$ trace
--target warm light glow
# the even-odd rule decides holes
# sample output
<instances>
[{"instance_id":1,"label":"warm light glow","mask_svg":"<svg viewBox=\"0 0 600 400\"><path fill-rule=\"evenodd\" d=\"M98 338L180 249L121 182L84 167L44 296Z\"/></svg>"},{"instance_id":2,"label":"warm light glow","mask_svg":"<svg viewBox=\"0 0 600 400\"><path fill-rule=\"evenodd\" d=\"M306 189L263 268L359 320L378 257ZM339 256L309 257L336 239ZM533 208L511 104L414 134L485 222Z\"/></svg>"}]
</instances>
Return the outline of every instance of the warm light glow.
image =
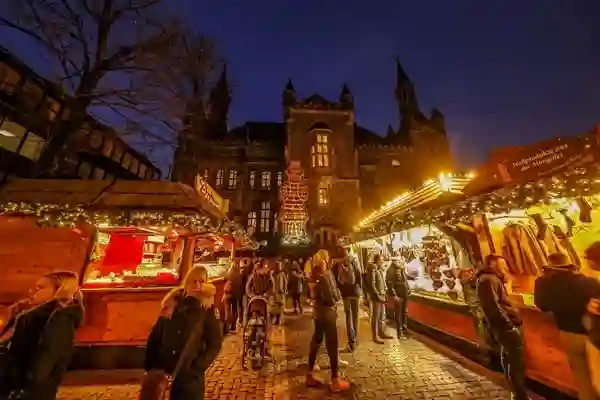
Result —
<instances>
[{"instance_id":1,"label":"warm light glow","mask_svg":"<svg viewBox=\"0 0 600 400\"><path fill-rule=\"evenodd\" d=\"M447 192L455 192L462 189L475 175L473 172L465 175L443 172L439 174L437 179L432 179L426 180L418 190L404 193L403 194L388 202L378 210L373 212L359 223L353 230L358 231L371 223L378 218L410 199L414 195L425 189L430 189L430 185L438 185L440 190Z\"/></svg>"}]
</instances>

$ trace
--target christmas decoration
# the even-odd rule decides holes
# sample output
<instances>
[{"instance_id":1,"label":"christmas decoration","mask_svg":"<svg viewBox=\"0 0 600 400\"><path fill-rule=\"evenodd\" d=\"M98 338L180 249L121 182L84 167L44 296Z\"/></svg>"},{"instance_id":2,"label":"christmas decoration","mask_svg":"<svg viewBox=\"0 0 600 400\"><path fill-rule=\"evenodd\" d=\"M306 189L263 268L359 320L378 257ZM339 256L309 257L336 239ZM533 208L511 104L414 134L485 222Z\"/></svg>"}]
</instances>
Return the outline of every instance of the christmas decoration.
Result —
<instances>
[{"instance_id":1,"label":"christmas decoration","mask_svg":"<svg viewBox=\"0 0 600 400\"><path fill-rule=\"evenodd\" d=\"M281 201L282 205L279 214L282 227L282 243L289 246L309 244L310 240L306 231L306 225L308 221L308 213L306 204L308 199L308 187L304 178L304 174L299 162L292 161L286 171L287 178L280 189Z\"/></svg>"},{"instance_id":2,"label":"christmas decoration","mask_svg":"<svg viewBox=\"0 0 600 400\"><path fill-rule=\"evenodd\" d=\"M90 224L102 228L131 226L136 227L179 227L202 233L231 234L241 243L243 248L257 248L256 244L250 239L243 228L238 224L226 219L216 224L211 217L197 212L165 211L105 210L90 210L81 206L65 204L52 204L17 202L0 203L0 215L7 216L23 216L35 218L40 226L71 227L84 224Z\"/></svg>"},{"instance_id":3,"label":"christmas decoration","mask_svg":"<svg viewBox=\"0 0 600 400\"><path fill-rule=\"evenodd\" d=\"M411 209L401 214L394 213L372 220L369 225L361 228L353 235L352 240L363 240L384 235L392 231L401 231L412 227L425 225L469 223L476 214L483 212L494 214L507 213L513 210L528 208L537 204L548 204L557 199L566 198L571 198L575 199L600 193L600 165L593 164L585 167L575 168L553 176L544 177L532 182L522 183L506 187L481 195L433 208L424 207Z\"/></svg>"}]
</instances>

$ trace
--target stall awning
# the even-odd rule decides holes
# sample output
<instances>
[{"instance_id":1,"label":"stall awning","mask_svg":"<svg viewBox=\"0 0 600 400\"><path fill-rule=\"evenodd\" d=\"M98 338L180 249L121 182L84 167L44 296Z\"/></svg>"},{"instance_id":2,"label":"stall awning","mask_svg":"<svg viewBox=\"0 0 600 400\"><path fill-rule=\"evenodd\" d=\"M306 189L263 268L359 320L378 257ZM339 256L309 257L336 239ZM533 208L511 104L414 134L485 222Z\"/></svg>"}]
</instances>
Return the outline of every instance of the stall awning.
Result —
<instances>
[{"instance_id":1,"label":"stall awning","mask_svg":"<svg viewBox=\"0 0 600 400\"><path fill-rule=\"evenodd\" d=\"M407 212L431 203L435 201L441 201L446 202L450 199L454 199L462 197L462 190L469 182L473 177L470 175L462 175L442 174L436 179L425 182L422 187L415 191L402 194L379 209L360 222L355 228L356 232L372 229L374 225L388 222Z\"/></svg>"}]
</instances>

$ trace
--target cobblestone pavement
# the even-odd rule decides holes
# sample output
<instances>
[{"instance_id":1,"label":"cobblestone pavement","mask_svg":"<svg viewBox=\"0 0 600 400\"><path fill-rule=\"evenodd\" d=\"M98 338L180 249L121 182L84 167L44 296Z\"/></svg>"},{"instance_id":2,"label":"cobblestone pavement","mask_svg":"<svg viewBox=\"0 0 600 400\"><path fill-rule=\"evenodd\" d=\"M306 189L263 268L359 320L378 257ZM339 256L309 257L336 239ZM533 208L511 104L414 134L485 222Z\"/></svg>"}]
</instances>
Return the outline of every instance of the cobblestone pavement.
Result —
<instances>
[{"instance_id":1,"label":"cobblestone pavement","mask_svg":"<svg viewBox=\"0 0 600 400\"><path fill-rule=\"evenodd\" d=\"M507 391L490 380L458 364L449 358L436 352L417 339L390 340L384 345L377 345L367 340L369 331L366 315L361 318L359 336L365 338L354 355L342 354L341 358L349 364L341 368L343 373L353 384L352 391L344 394L331 394L327 388L309 389L304 386L308 347L311 334L312 322L309 315L298 316L286 316L284 328L274 334L272 340L274 362L259 372L241 370L241 334L227 337L222 353L207 373L205 399L263 399L267 400L356 399L405 399L409 400L432 399L508 399ZM67 378L58 398L62 400L124 400L135 399L139 389L139 372L129 372L128 383L117 385L107 383L111 374L118 374L122 382L126 375L115 371L103 373L99 372L88 372L72 374ZM325 378L329 378L325 358L321 358L322 368L320 374ZM345 339L344 328L339 329L340 339ZM103 382L88 386L84 381Z\"/></svg>"}]
</instances>

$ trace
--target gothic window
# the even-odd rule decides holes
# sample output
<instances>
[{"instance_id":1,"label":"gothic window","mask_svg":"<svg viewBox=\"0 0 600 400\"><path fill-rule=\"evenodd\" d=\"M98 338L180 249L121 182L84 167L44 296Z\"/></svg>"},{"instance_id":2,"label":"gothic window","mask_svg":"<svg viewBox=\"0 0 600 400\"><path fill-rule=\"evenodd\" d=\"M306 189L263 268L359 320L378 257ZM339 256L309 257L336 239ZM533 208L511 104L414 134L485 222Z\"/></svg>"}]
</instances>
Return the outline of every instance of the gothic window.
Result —
<instances>
[{"instance_id":1,"label":"gothic window","mask_svg":"<svg viewBox=\"0 0 600 400\"><path fill-rule=\"evenodd\" d=\"M281 171L277 173L277 185L280 186L283 182L283 171L282 173Z\"/></svg>"},{"instance_id":2,"label":"gothic window","mask_svg":"<svg viewBox=\"0 0 600 400\"><path fill-rule=\"evenodd\" d=\"M269 171L263 171L261 174L261 186L263 189L267 189L271 187L271 172Z\"/></svg>"},{"instance_id":3,"label":"gothic window","mask_svg":"<svg viewBox=\"0 0 600 400\"><path fill-rule=\"evenodd\" d=\"M271 207L271 203L267 201L265 201L261 203L260 219L260 230L263 232L269 232L270 230Z\"/></svg>"},{"instance_id":4,"label":"gothic window","mask_svg":"<svg viewBox=\"0 0 600 400\"><path fill-rule=\"evenodd\" d=\"M316 143L312 145L311 149L312 163L312 167L329 167L330 163L330 150L328 140L328 135L323 133L317 133L316 138Z\"/></svg>"},{"instance_id":5,"label":"gothic window","mask_svg":"<svg viewBox=\"0 0 600 400\"><path fill-rule=\"evenodd\" d=\"M208 182L209 180L209 169L207 168L206 167L203 171L203 178L205 182Z\"/></svg>"},{"instance_id":6,"label":"gothic window","mask_svg":"<svg viewBox=\"0 0 600 400\"><path fill-rule=\"evenodd\" d=\"M250 231L250 228L254 229L256 228L257 220L257 213L254 211L248 212L247 227Z\"/></svg>"},{"instance_id":7,"label":"gothic window","mask_svg":"<svg viewBox=\"0 0 600 400\"><path fill-rule=\"evenodd\" d=\"M273 224L273 233L277 233L278 229L278 214L276 213L274 213Z\"/></svg>"},{"instance_id":8,"label":"gothic window","mask_svg":"<svg viewBox=\"0 0 600 400\"><path fill-rule=\"evenodd\" d=\"M251 171L249 175L249 185L251 189L254 189L255 185L256 177L256 171Z\"/></svg>"},{"instance_id":9,"label":"gothic window","mask_svg":"<svg viewBox=\"0 0 600 400\"><path fill-rule=\"evenodd\" d=\"M318 189L318 196L319 206L327 206L329 203L329 189L326 184L321 184Z\"/></svg>"},{"instance_id":10,"label":"gothic window","mask_svg":"<svg viewBox=\"0 0 600 400\"><path fill-rule=\"evenodd\" d=\"M223 185L224 177L224 171L223 169L219 169L217 172L216 181L216 185L217 187L221 187Z\"/></svg>"},{"instance_id":11,"label":"gothic window","mask_svg":"<svg viewBox=\"0 0 600 400\"><path fill-rule=\"evenodd\" d=\"M229 172L229 174L228 185L229 189L235 189L237 185L237 170L233 169L232 168Z\"/></svg>"}]
</instances>

